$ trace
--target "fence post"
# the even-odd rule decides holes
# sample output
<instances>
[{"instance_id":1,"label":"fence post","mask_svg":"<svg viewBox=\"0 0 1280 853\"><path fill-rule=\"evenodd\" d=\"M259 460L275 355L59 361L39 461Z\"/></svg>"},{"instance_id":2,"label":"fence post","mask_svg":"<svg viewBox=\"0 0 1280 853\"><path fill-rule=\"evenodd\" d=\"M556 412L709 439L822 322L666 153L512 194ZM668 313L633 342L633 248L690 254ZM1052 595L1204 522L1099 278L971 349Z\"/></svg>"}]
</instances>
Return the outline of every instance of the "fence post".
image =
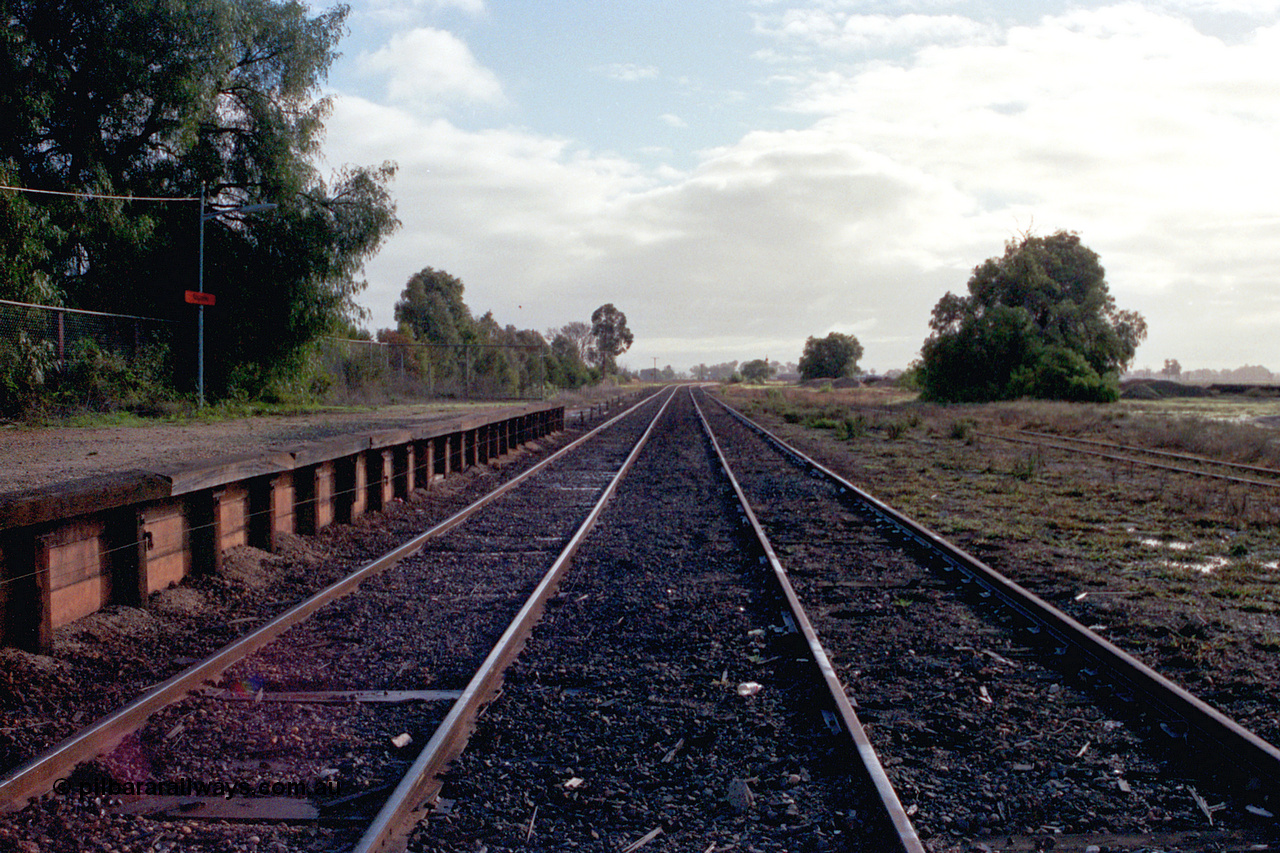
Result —
<instances>
[{"instance_id":1,"label":"fence post","mask_svg":"<svg viewBox=\"0 0 1280 853\"><path fill-rule=\"evenodd\" d=\"M65 371L65 311L57 311L58 331L58 346L59 368Z\"/></svg>"}]
</instances>

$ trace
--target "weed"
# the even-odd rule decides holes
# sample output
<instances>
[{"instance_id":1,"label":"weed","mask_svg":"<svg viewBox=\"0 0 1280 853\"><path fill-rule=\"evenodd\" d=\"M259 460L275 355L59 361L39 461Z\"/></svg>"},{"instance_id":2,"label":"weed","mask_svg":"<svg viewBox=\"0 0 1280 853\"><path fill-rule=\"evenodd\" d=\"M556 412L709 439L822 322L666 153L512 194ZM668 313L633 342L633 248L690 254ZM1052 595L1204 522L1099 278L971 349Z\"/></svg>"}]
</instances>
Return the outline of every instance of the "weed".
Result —
<instances>
[{"instance_id":1,"label":"weed","mask_svg":"<svg viewBox=\"0 0 1280 853\"><path fill-rule=\"evenodd\" d=\"M865 415L860 413L852 418L848 417L844 418L836 428L836 438L845 441L850 441L863 436L867 430L867 421Z\"/></svg>"},{"instance_id":2,"label":"weed","mask_svg":"<svg viewBox=\"0 0 1280 853\"><path fill-rule=\"evenodd\" d=\"M814 429L825 429L836 430L842 423L832 418L820 416L811 416L805 419L804 424L807 428Z\"/></svg>"},{"instance_id":3,"label":"weed","mask_svg":"<svg viewBox=\"0 0 1280 853\"><path fill-rule=\"evenodd\" d=\"M961 440L967 443L971 443L976 424L974 420L967 418L962 418L952 422L950 426L949 434L952 439Z\"/></svg>"},{"instance_id":4,"label":"weed","mask_svg":"<svg viewBox=\"0 0 1280 853\"><path fill-rule=\"evenodd\" d=\"M1020 481L1029 481L1035 477L1042 466L1042 458L1038 448L1027 452L1024 456L1014 461L1011 467L1010 474Z\"/></svg>"},{"instance_id":5,"label":"weed","mask_svg":"<svg viewBox=\"0 0 1280 853\"><path fill-rule=\"evenodd\" d=\"M1280 651L1280 636L1272 634L1268 634L1263 637L1254 640L1253 644L1258 650L1266 652L1275 652Z\"/></svg>"}]
</instances>

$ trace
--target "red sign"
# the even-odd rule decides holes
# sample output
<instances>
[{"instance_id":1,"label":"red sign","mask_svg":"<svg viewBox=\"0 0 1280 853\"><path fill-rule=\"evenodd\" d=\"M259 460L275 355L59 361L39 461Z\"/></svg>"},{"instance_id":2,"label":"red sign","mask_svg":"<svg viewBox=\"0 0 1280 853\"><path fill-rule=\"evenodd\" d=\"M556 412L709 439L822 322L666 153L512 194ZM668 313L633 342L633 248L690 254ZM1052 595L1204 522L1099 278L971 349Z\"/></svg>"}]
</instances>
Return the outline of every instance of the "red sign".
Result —
<instances>
[{"instance_id":1,"label":"red sign","mask_svg":"<svg viewBox=\"0 0 1280 853\"><path fill-rule=\"evenodd\" d=\"M216 303L214 294L204 292L187 290L185 293L185 301L191 304L212 306Z\"/></svg>"}]
</instances>

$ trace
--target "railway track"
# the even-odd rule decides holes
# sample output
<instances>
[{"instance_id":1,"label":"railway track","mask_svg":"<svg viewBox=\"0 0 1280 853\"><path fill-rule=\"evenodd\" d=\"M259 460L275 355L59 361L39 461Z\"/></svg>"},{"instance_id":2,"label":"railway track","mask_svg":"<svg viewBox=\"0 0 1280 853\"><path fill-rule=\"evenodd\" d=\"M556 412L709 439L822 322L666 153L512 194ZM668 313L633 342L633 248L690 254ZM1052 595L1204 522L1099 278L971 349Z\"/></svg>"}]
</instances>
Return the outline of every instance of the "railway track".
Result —
<instances>
[{"instance_id":1,"label":"railway track","mask_svg":"<svg viewBox=\"0 0 1280 853\"><path fill-rule=\"evenodd\" d=\"M582 533L575 534L642 435L662 401L639 404L453 516L301 604L0 780L0 801L12 809L30 797L51 794L5 817L0 837L46 850L78 850L86 838L106 849L163 849L168 846L258 850L266 838L283 849L375 849L398 829L381 810L401 808L401 780L417 753L454 709L482 698L491 685L467 682L500 638L510 649L521 637L508 623L540 605L526 601L531 591L546 592L548 570L557 571ZM184 821L175 837L171 821Z\"/></svg>"},{"instance_id":2,"label":"railway track","mask_svg":"<svg viewBox=\"0 0 1280 853\"><path fill-rule=\"evenodd\" d=\"M274 621L244 647L197 666L79 744L0 781L0 799L19 800L61 780L62 789L0 819L0 844L18 839L38 849L201 849L474 851L479 849L722 850L1134 850L1271 849L1280 752L980 563L717 404L682 391L636 407L569 454L558 454L496 494ZM120 789L150 782L183 790Z\"/></svg>"},{"instance_id":3,"label":"railway track","mask_svg":"<svg viewBox=\"0 0 1280 853\"><path fill-rule=\"evenodd\" d=\"M830 648L907 808L925 838L1003 836L1004 849L1035 849L1040 839L1051 836L1058 849L1260 849L1248 845L1269 844L1280 752L982 564L732 413L717 411L711 418L744 485ZM873 619L878 629L868 638L866 624Z\"/></svg>"},{"instance_id":4,"label":"railway track","mask_svg":"<svg viewBox=\"0 0 1280 853\"><path fill-rule=\"evenodd\" d=\"M487 709L467 750L446 779L443 807L413 835L410 850L538 849L667 850L923 850L899 805L893 815L892 791L868 783L877 770L874 755L860 749L838 709L844 693L820 675L826 657L770 569L766 554L699 424L691 397L681 392L581 552L558 597L506 678L502 696Z\"/></svg>"},{"instance_id":5,"label":"railway track","mask_svg":"<svg viewBox=\"0 0 1280 853\"><path fill-rule=\"evenodd\" d=\"M1230 483L1266 489L1280 489L1280 470L1265 467L1227 461L1193 454L1179 453L1027 430L1012 429L998 432L976 432L980 436L1072 453L1098 457L1112 462L1143 466L1160 470L1214 479Z\"/></svg>"}]
</instances>

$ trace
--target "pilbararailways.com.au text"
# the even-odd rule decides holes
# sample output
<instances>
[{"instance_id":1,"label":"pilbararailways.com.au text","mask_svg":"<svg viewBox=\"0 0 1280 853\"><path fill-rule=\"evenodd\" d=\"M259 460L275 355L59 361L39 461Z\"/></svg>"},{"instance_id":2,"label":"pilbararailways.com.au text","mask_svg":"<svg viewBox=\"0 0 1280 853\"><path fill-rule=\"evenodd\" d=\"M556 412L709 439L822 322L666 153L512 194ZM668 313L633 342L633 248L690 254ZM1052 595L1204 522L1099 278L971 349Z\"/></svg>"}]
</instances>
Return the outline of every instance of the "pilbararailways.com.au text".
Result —
<instances>
[{"instance_id":1,"label":"pilbararailways.com.au text","mask_svg":"<svg viewBox=\"0 0 1280 853\"><path fill-rule=\"evenodd\" d=\"M187 778L142 781L136 782L120 781L106 777L61 778L54 783L53 792L60 796L101 797L120 796L170 796L221 797L229 799L240 797L278 797L308 799L314 796L333 796L341 793L342 783L338 780L321 779L313 782L297 781L269 781L251 782L228 780L207 780Z\"/></svg>"}]
</instances>

